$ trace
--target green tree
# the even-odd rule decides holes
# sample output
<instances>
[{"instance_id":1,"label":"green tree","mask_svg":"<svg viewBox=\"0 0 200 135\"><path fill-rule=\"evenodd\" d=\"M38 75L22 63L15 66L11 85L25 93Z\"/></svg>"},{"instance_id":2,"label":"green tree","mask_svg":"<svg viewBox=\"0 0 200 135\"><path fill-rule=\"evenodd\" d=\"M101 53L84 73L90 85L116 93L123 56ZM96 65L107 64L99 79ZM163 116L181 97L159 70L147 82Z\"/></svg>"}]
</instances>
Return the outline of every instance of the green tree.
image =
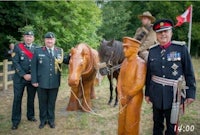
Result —
<instances>
[{"instance_id":1,"label":"green tree","mask_svg":"<svg viewBox=\"0 0 200 135\"><path fill-rule=\"evenodd\" d=\"M103 5L102 10L103 23L100 29L99 30L99 34L100 34L106 39L114 39L121 40L123 36L126 36L127 34L127 27L130 23L131 14L130 16L131 11L129 10L127 10L128 4L127 2L122 2L118 1L112 2L114 1L109 1Z\"/></svg>"},{"instance_id":2,"label":"green tree","mask_svg":"<svg viewBox=\"0 0 200 135\"><path fill-rule=\"evenodd\" d=\"M34 6L31 2L30 6L33 10L36 9L35 12L39 11L35 17L35 15L30 18L33 18L31 25L32 24L35 26L37 34L41 36L39 37L38 37L40 44L43 40L43 36L45 32L50 31L54 32L56 34L57 38L57 45L62 47L66 50L68 50L73 46L81 42L83 42L87 43L93 47L96 47L100 38L96 33L96 32L98 28L101 24L101 12L100 10L93 1L86 1L82 2L72 1L68 2L64 1L58 2L49 2L42 1L35 3Z\"/></svg>"},{"instance_id":3,"label":"green tree","mask_svg":"<svg viewBox=\"0 0 200 135\"><path fill-rule=\"evenodd\" d=\"M3 54L6 49L8 48L10 40L12 42L19 40L20 40L21 36L19 32L18 34L18 28L24 26L26 21L24 17L24 12L22 8L21 9L22 5L20 3L16 2L0 2L0 47L1 45L0 53ZM0 54L0 59L3 59L3 55L1 55Z\"/></svg>"}]
</instances>

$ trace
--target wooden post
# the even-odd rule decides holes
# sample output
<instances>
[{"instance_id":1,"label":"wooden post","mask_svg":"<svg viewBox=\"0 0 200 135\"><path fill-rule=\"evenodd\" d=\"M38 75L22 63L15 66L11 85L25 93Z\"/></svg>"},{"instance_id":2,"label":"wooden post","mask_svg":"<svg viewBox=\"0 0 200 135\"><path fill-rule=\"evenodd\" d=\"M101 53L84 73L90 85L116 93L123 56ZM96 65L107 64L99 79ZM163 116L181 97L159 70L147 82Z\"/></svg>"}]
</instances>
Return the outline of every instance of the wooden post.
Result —
<instances>
[{"instance_id":1,"label":"wooden post","mask_svg":"<svg viewBox=\"0 0 200 135\"><path fill-rule=\"evenodd\" d=\"M4 60L3 61L3 90L7 90L8 88L7 81L8 83L8 60L6 59Z\"/></svg>"}]
</instances>

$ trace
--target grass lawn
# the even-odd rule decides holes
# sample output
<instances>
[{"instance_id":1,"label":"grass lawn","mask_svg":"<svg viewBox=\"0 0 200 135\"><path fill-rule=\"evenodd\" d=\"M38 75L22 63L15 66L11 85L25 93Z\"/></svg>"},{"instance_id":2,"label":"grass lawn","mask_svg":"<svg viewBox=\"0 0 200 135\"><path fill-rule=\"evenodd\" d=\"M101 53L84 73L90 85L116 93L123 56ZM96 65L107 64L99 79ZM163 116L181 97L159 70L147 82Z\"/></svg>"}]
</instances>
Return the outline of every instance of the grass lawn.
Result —
<instances>
[{"instance_id":1,"label":"grass lawn","mask_svg":"<svg viewBox=\"0 0 200 135\"><path fill-rule=\"evenodd\" d=\"M56 129L51 129L47 126L43 129L38 128L39 124L39 120L38 99L36 95L35 104L36 117L38 120L38 122L34 123L27 121L26 116L26 92L24 92L23 102L22 107L22 119L20 124L18 130L14 131L11 130L11 116L13 96L13 90L10 86L8 91L0 91L0 135L116 135L117 131L118 107L108 106L107 103L109 96L109 87L107 78L104 78L101 85L95 88L97 98L92 101L93 105L93 109L96 113L102 116L86 113L80 112L67 112L66 109L68 102L70 94L70 89L67 83L67 76L64 74L62 78L62 82L58 96L56 104ZM194 68L197 81L197 92L196 101L192 104L186 108L186 111L184 116L180 118L180 124L184 127L194 127L194 132L181 132L180 135L199 135L200 133L200 80L200 64L199 59L193 59ZM147 104L144 101L142 106L141 125L141 135L151 135L153 126L151 105Z\"/></svg>"}]
</instances>

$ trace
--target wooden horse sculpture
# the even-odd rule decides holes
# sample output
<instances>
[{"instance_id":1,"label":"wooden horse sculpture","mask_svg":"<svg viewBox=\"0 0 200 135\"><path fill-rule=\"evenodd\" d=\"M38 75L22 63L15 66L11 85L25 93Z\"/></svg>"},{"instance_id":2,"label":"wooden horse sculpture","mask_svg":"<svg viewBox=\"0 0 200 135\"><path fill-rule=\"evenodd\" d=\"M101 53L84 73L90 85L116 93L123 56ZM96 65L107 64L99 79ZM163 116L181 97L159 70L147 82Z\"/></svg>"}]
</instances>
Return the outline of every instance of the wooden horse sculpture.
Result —
<instances>
[{"instance_id":1,"label":"wooden horse sculpture","mask_svg":"<svg viewBox=\"0 0 200 135\"><path fill-rule=\"evenodd\" d=\"M67 107L67 111L75 111L81 109L86 112L91 111L91 98L95 98L94 89L94 82L96 75L97 71L96 68L99 61L98 54L98 52L87 45L85 44L80 44L76 46L77 47L71 49L71 56L69 64L69 72L68 83L71 88L71 94L69 102ZM79 102L82 102L80 106Z\"/></svg>"}]
</instances>

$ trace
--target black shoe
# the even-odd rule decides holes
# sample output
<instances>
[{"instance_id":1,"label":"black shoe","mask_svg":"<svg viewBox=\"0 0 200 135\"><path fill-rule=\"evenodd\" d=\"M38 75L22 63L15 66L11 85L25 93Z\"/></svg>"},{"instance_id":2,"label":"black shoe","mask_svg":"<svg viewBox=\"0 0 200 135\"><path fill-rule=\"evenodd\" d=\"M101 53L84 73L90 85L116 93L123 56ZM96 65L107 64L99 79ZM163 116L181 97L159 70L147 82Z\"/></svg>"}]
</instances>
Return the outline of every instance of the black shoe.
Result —
<instances>
[{"instance_id":1,"label":"black shoe","mask_svg":"<svg viewBox=\"0 0 200 135\"><path fill-rule=\"evenodd\" d=\"M39 129L45 128L44 127L47 123L47 121L45 121L45 122L40 124L39 127Z\"/></svg>"},{"instance_id":2,"label":"black shoe","mask_svg":"<svg viewBox=\"0 0 200 135\"><path fill-rule=\"evenodd\" d=\"M35 122L36 122L38 121L34 118L30 118L32 119L28 119L28 121Z\"/></svg>"},{"instance_id":3,"label":"black shoe","mask_svg":"<svg viewBox=\"0 0 200 135\"><path fill-rule=\"evenodd\" d=\"M39 130L40 129L44 128L45 124L40 124L39 126Z\"/></svg>"},{"instance_id":4,"label":"black shoe","mask_svg":"<svg viewBox=\"0 0 200 135\"><path fill-rule=\"evenodd\" d=\"M51 128L55 128L55 124L52 122L53 123L49 122L48 123L50 127Z\"/></svg>"},{"instance_id":5,"label":"black shoe","mask_svg":"<svg viewBox=\"0 0 200 135\"><path fill-rule=\"evenodd\" d=\"M13 124L11 129L14 130L15 130L19 127L18 126L17 124Z\"/></svg>"}]
</instances>

